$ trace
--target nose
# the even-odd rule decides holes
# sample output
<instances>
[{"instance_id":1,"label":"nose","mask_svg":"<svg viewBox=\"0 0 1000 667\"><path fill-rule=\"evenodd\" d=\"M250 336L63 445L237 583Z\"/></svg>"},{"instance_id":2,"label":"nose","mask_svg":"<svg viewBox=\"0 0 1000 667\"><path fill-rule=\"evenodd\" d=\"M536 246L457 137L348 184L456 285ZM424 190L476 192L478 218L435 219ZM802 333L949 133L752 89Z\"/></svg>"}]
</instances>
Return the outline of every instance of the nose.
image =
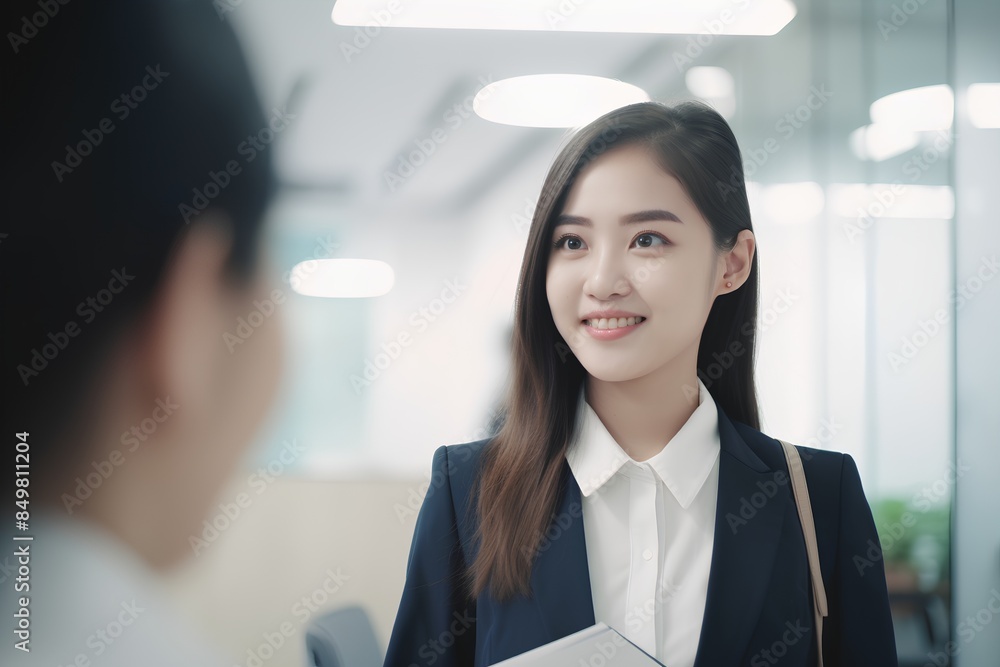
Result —
<instances>
[{"instance_id":1,"label":"nose","mask_svg":"<svg viewBox=\"0 0 1000 667\"><path fill-rule=\"evenodd\" d=\"M587 294L597 300L607 300L615 296L626 296L633 290L625 268L626 263L624 257L609 247L605 247L604 249L592 254L593 261L587 268L588 273L584 285L584 289Z\"/></svg>"}]
</instances>

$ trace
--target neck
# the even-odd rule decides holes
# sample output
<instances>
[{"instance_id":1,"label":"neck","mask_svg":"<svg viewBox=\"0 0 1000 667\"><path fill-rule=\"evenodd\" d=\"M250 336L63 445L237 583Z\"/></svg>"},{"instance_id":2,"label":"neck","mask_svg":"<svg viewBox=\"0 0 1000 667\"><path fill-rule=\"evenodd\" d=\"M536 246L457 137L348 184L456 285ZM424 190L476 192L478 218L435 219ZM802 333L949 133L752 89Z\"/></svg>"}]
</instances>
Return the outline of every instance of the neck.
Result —
<instances>
[{"instance_id":1,"label":"neck","mask_svg":"<svg viewBox=\"0 0 1000 667\"><path fill-rule=\"evenodd\" d=\"M68 518L97 526L138 556L150 569L167 570L185 553L180 546L174 546L180 541L166 539L174 523L170 505L157 494L158 486L155 479L150 477L142 461L126 459L125 467L131 466L128 470L115 469L96 486L89 486L85 480L96 479L93 468L81 468L72 473L73 480L53 479L40 490L38 504L54 515ZM106 455L94 454L96 460L106 460Z\"/></svg>"},{"instance_id":2,"label":"neck","mask_svg":"<svg viewBox=\"0 0 1000 667\"><path fill-rule=\"evenodd\" d=\"M660 452L685 424L699 405L699 389L696 366L693 360L688 364L667 365L653 373L629 381L611 382L588 377L586 387L586 399L611 435L627 454L635 461L645 461Z\"/></svg>"}]
</instances>

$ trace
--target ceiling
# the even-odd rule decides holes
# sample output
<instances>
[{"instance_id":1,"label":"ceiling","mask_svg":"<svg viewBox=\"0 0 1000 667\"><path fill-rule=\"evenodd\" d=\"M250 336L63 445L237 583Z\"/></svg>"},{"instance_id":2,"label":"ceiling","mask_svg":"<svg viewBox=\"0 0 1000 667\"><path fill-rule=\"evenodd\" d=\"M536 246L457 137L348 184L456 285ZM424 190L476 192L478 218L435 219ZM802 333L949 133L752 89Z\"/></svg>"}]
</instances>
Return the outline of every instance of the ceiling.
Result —
<instances>
[{"instance_id":1,"label":"ceiling","mask_svg":"<svg viewBox=\"0 0 1000 667\"><path fill-rule=\"evenodd\" d=\"M341 196L341 203L365 211L403 208L411 216L454 214L475 205L490 189L519 169L544 169L566 132L560 130L515 127L492 123L459 108L485 83L516 75L547 72L591 74L620 79L644 87L652 98L666 101L687 97L682 70L693 65L714 65L729 68L736 81L737 110L731 122L745 152L775 133L775 123L804 102L812 85L825 84L838 102L821 111L802 135L844 139L832 151L847 151L846 135L868 121L867 109L873 98L904 88L943 82L945 31L937 8L928 7L886 40L875 24L882 15L873 5L798 2L798 15L779 34L769 37L701 37L705 47L692 46L692 36L515 31L381 28L370 38L360 29L332 24L332 1L294 0L287 2L245 2L226 15L242 37L268 107L291 103L297 118L277 145L280 174L289 187L318 189ZM769 175L774 181L797 180L816 168L808 150L788 150ZM386 178L420 143L424 145L424 164L390 188ZM674 59L682 53L696 57L679 66ZM444 131L444 141L432 141L436 127Z\"/></svg>"}]
</instances>

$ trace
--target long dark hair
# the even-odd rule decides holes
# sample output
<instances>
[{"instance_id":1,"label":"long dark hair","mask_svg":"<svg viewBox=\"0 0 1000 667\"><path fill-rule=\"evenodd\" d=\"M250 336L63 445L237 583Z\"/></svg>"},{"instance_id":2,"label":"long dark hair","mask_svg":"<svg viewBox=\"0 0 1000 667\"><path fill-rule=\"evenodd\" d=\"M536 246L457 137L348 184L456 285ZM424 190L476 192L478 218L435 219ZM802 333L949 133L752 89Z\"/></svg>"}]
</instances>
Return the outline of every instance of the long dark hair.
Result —
<instances>
[{"instance_id":1,"label":"long dark hair","mask_svg":"<svg viewBox=\"0 0 1000 667\"><path fill-rule=\"evenodd\" d=\"M630 105L608 113L578 131L558 154L546 177L532 221L519 280L512 345L512 371L505 400L503 425L484 451L479 475L478 520L479 551L468 572L472 595L479 596L488 586L497 600L530 593L530 574L536 550L558 504L566 450L573 435L578 395L587 374L556 329L546 297L545 284L553 220L560 212L572 183L585 165L613 147L635 144L648 146L664 171L678 179L712 229L714 243L721 252L733 249L739 231L752 229L740 150L730 127L722 116L704 102L688 101L672 106L651 102ZM701 334L697 370L719 407L732 419L760 428L753 370L758 298L757 256L754 252L749 278L740 288L716 298ZM744 349L724 370L712 355L728 351L735 341Z\"/></svg>"}]
</instances>

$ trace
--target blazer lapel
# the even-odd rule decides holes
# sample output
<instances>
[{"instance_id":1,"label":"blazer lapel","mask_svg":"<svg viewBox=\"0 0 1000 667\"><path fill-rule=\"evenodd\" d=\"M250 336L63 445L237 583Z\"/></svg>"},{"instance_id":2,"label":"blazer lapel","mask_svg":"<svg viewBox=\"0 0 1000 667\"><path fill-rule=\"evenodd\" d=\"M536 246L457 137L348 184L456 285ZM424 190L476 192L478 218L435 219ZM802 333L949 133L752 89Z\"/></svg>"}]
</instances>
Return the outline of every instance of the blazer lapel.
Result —
<instances>
[{"instance_id":1,"label":"blazer lapel","mask_svg":"<svg viewBox=\"0 0 1000 667\"><path fill-rule=\"evenodd\" d=\"M550 642L591 626L595 624L592 596L584 532L581 493L568 464L563 462L563 490L556 514L542 541L531 579L533 595Z\"/></svg>"},{"instance_id":2,"label":"blazer lapel","mask_svg":"<svg viewBox=\"0 0 1000 667\"><path fill-rule=\"evenodd\" d=\"M719 487L714 534L714 543L704 616L694 667L711 667L737 664L751 637L764 604L788 502L786 493L774 493L770 496L765 492L773 488L775 473L752 451L720 407L719 411L720 453Z\"/></svg>"}]
</instances>

